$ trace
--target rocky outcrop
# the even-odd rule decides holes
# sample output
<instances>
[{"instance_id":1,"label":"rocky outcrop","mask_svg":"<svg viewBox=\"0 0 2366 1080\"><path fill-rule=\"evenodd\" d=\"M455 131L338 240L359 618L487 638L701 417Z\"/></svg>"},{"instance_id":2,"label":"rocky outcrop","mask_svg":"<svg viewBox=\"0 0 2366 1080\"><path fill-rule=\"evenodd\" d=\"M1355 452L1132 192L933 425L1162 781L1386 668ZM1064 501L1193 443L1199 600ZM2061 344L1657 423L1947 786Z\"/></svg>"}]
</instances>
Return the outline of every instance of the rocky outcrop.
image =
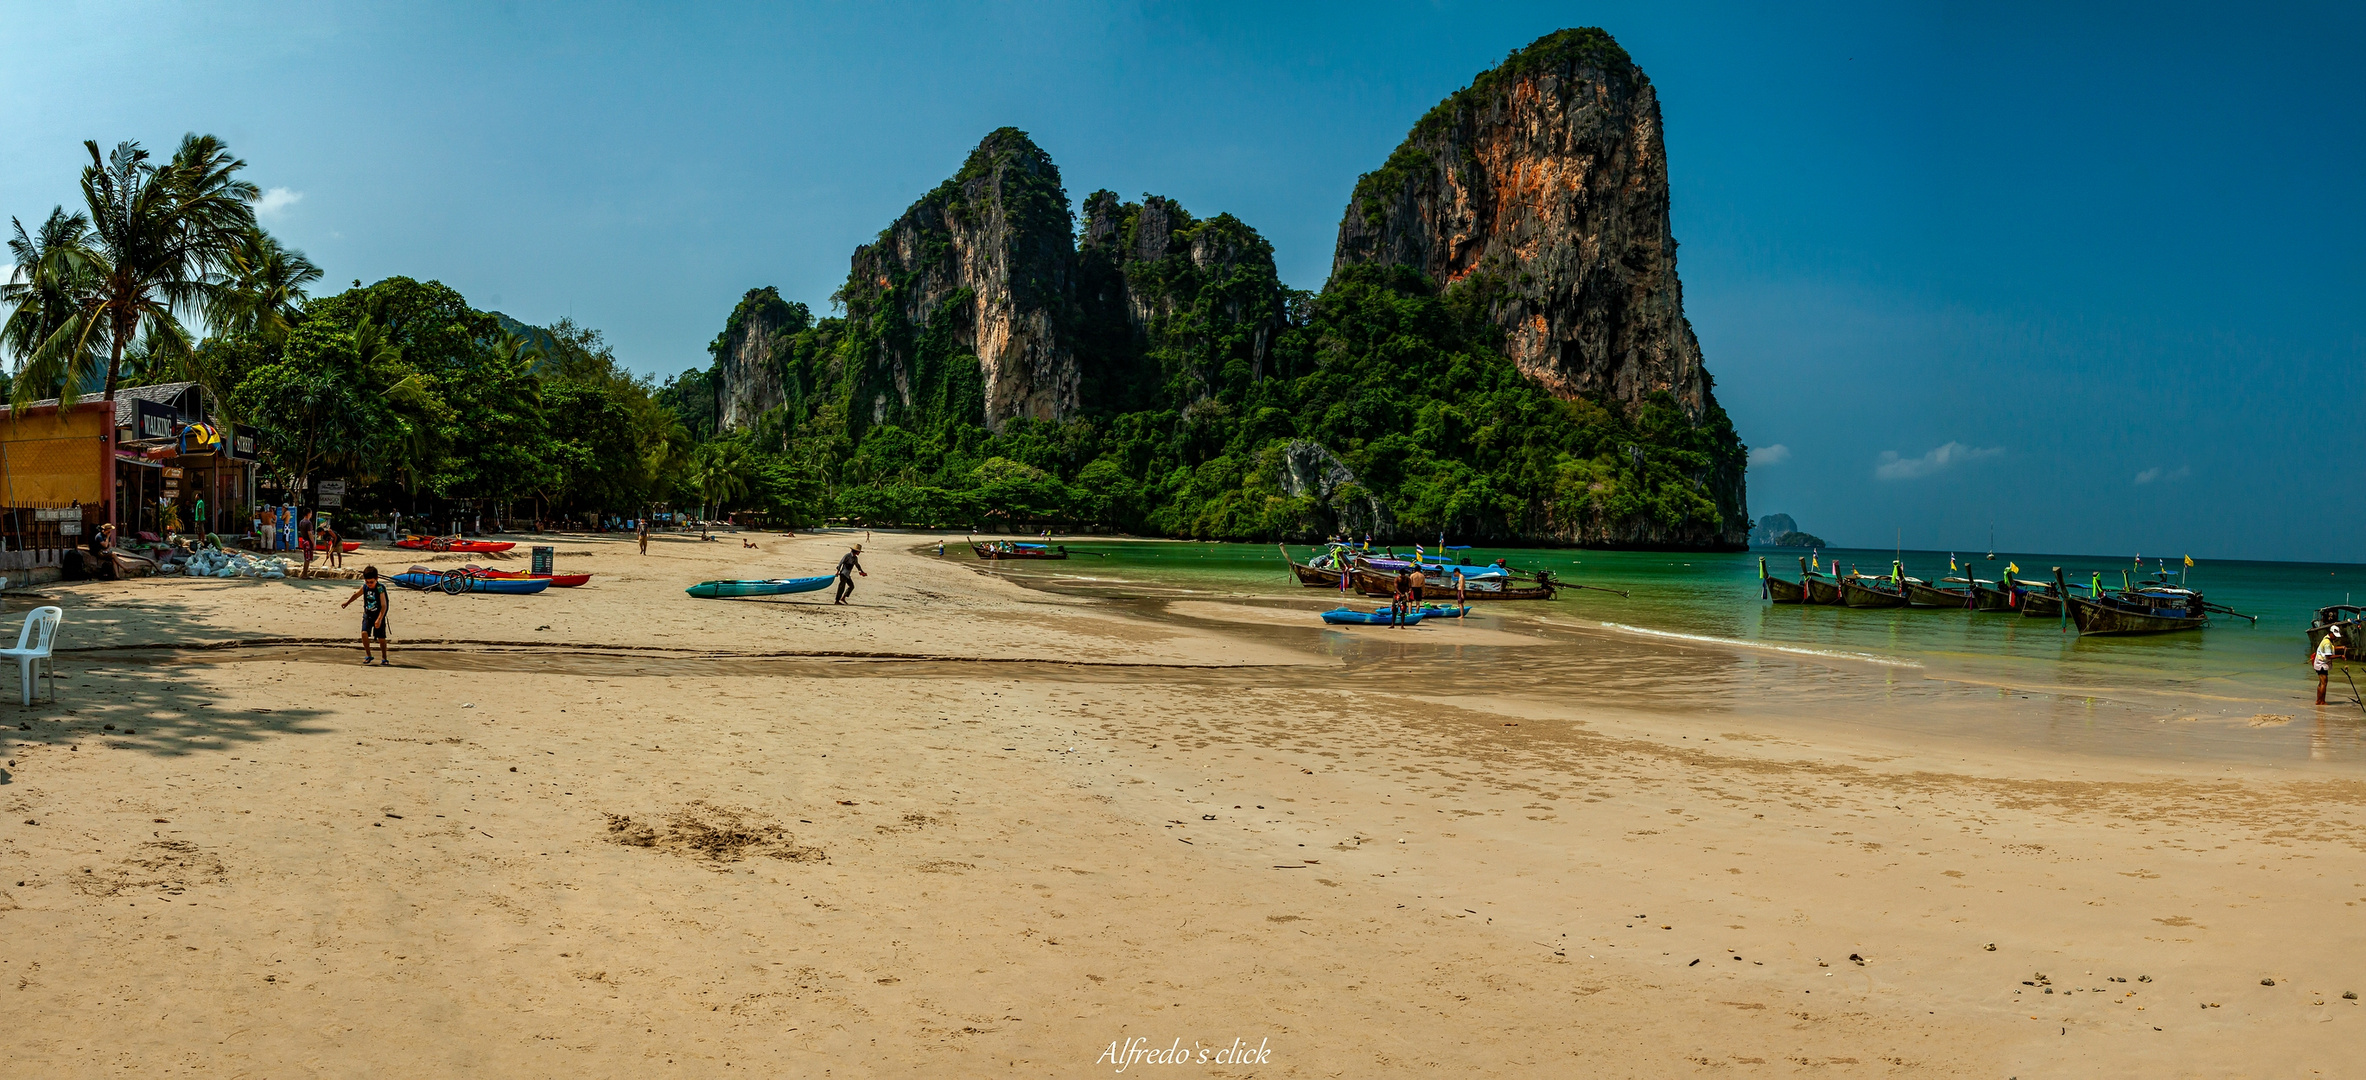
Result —
<instances>
[{"instance_id":1,"label":"rocky outcrop","mask_svg":"<svg viewBox=\"0 0 2366 1080\"><path fill-rule=\"evenodd\" d=\"M1326 447L1308 440L1293 440L1282 447L1276 475L1284 495L1292 499L1306 498L1314 500L1322 510L1313 535L1374 535L1386 538L1396 535L1396 522L1384 503L1361 485L1353 471Z\"/></svg>"},{"instance_id":2,"label":"rocky outcrop","mask_svg":"<svg viewBox=\"0 0 2366 1080\"><path fill-rule=\"evenodd\" d=\"M1428 112L1380 169L1361 178L1339 229L1333 272L1358 263L1400 264L1418 269L1440 286L1471 289L1504 334L1504 349L1522 371L1559 396L1636 406L1664 391L1695 424L1712 421L1715 406L1697 342L1683 312L1659 105L1650 81L1606 32L1590 28L1558 31L1521 49ZM1748 526L1738 451L1702 484L1716 494L1724 520L1705 541L1739 548Z\"/></svg>"},{"instance_id":3,"label":"rocky outcrop","mask_svg":"<svg viewBox=\"0 0 2366 1080\"><path fill-rule=\"evenodd\" d=\"M1105 404L1182 407L1211 394L1232 364L1250 381L1264 376L1268 352L1283 326L1283 292L1269 241L1229 213L1199 220L1174 201L1148 194L1138 203L1125 202L1104 189L1086 198L1077 277L1079 314L1099 361L1086 374L1088 399ZM1120 385L1093 387L1095 379Z\"/></svg>"},{"instance_id":4,"label":"rocky outcrop","mask_svg":"<svg viewBox=\"0 0 2366 1080\"><path fill-rule=\"evenodd\" d=\"M752 426L760 415L786 402L782 365L786 355L785 339L811 326L810 311L803 305L783 301L774 286L748 290L732 313L724 330L708 347L714 359L713 384L715 388L717 427L726 432Z\"/></svg>"},{"instance_id":5,"label":"rocky outcrop","mask_svg":"<svg viewBox=\"0 0 2366 1080\"><path fill-rule=\"evenodd\" d=\"M1074 260L1073 222L1057 167L1023 132L1005 127L987 135L955 176L916 202L873 243L856 250L843 299L851 322L871 323L869 403L878 417L914 407L931 378L924 354L931 334L944 354L975 356L983 389L983 421L997 431L1012 419L1063 420L1078 408L1080 373L1067 331Z\"/></svg>"}]
</instances>

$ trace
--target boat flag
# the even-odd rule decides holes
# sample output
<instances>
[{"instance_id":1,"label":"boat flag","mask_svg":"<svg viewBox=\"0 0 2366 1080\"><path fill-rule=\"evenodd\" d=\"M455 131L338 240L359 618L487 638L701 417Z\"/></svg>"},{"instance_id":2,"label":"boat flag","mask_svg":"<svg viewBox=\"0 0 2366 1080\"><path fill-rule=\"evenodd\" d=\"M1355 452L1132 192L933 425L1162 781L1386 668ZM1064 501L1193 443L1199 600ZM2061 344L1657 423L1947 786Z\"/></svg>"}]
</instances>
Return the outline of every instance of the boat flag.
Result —
<instances>
[{"instance_id":1,"label":"boat flag","mask_svg":"<svg viewBox=\"0 0 2366 1080\"><path fill-rule=\"evenodd\" d=\"M1949 568L1951 573L1959 570L1955 554L1951 552L1950 557Z\"/></svg>"},{"instance_id":2,"label":"boat flag","mask_svg":"<svg viewBox=\"0 0 2366 1080\"><path fill-rule=\"evenodd\" d=\"M2186 555L2183 560L2183 565L2188 568L2193 568L2196 564L2190 555Z\"/></svg>"},{"instance_id":3,"label":"boat flag","mask_svg":"<svg viewBox=\"0 0 2366 1080\"><path fill-rule=\"evenodd\" d=\"M2017 563L2008 562L2007 572L2015 574L2020 573Z\"/></svg>"}]
</instances>

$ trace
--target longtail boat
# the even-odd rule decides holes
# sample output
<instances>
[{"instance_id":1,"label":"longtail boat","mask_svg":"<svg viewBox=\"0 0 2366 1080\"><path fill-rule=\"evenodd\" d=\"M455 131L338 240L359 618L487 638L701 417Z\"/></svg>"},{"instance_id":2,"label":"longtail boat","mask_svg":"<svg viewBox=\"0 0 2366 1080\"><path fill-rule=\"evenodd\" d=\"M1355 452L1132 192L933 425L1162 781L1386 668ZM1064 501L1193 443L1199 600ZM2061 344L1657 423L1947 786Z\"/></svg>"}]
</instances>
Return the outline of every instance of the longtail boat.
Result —
<instances>
[{"instance_id":1,"label":"longtail boat","mask_svg":"<svg viewBox=\"0 0 2366 1080\"><path fill-rule=\"evenodd\" d=\"M2166 580L2150 580L2114 590L2099 590L2096 596L2083 597L2070 593L2059 568L2055 568L2055 584L2069 608L2069 615L2082 635L2129 635L2183 631L2204 628L2213 612L2249 619L2256 625L2256 618L2207 602L2202 594Z\"/></svg>"},{"instance_id":2,"label":"longtail boat","mask_svg":"<svg viewBox=\"0 0 2366 1080\"><path fill-rule=\"evenodd\" d=\"M1951 576L1935 586L1913 579L1907 579L1906 590L1909 606L1920 608L1949 608L1978 611L2006 611L2012 606L2009 595L1995 586L1996 582Z\"/></svg>"},{"instance_id":3,"label":"longtail boat","mask_svg":"<svg viewBox=\"0 0 2366 1080\"><path fill-rule=\"evenodd\" d=\"M1838 582L1804 566L1801 584L1807 595L1807 604L1840 606L1843 602Z\"/></svg>"},{"instance_id":4,"label":"longtail boat","mask_svg":"<svg viewBox=\"0 0 2366 1080\"><path fill-rule=\"evenodd\" d=\"M1569 587L1554 582L1547 571L1539 571L1532 583L1503 578L1465 579L1462 596L1475 600L1550 600L1560 588ZM1393 597L1395 593L1395 575L1358 566L1353 571L1353 589L1364 596ZM1458 599L1456 585L1452 581L1442 582L1426 575L1419 599L1449 601Z\"/></svg>"},{"instance_id":5,"label":"longtail boat","mask_svg":"<svg viewBox=\"0 0 2366 1080\"><path fill-rule=\"evenodd\" d=\"M1852 608L1895 608L1907 606L1909 602L1905 590L1905 580L1902 575L1877 577L1853 573L1838 580L1842 604Z\"/></svg>"},{"instance_id":6,"label":"longtail boat","mask_svg":"<svg viewBox=\"0 0 2366 1080\"><path fill-rule=\"evenodd\" d=\"M2344 604L2325 607L2318 610L2307 633L2311 655L2326 634L2338 627L2340 633L2336 640L2336 659L2360 659L2359 643L2366 632L2366 607Z\"/></svg>"},{"instance_id":7,"label":"longtail boat","mask_svg":"<svg viewBox=\"0 0 2366 1080\"><path fill-rule=\"evenodd\" d=\"M1777 604L1800 604L1809 602L1807 587L1801 583L1773 577L1768 572L1766 557L1759 558L1759 566L1762 582L1762 596ZM1806 575L1805 562L1802 558L1802 574Z\"/></svg>"},{"instance_id":8,"label":"longtail boat","mask_svg":"<svg viewBox=\"0 0 2366 1080\"><path fill-rule=\"evenodd\" d=\"M984 543L969 540L970 545L977 558L984 560L1048 559L1063 560L1070 556L1064 545L1053 545L999 541Z\"/></svg>"},{"instance_id":9,"label":"longtail boat","mask_svg":"<svg viewBox=\"0 0 2366 1080\"><path fill-rule=\"evenodd\" d=\"M1327 568L1298 563L1291 556L1286 545L1276 545L1299 582L1306 587L1337 588L1343 571L1336 567ZM1337 559L1337 555L1333 553L1332 558Z\"/></svg>"}]
</instances>

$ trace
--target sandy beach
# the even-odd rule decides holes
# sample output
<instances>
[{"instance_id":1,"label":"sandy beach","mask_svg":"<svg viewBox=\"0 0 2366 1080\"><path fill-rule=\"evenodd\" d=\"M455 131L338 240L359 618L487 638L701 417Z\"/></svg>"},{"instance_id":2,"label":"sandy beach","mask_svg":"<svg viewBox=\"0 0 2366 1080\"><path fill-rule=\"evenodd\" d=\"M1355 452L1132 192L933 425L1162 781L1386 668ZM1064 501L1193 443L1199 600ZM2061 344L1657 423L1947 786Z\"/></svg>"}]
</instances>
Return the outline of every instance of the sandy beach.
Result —
<instances>
[{"instance_id":1,"label":"sandy beach","mask_svg":"<svg viewBox=\"0 0 2366 1080\"><path fill-rule=\"evenodd\" d=\"M0 986L12 1073L25 1076L1747 1076L2337 1076L2353 1071L2366 991L2366 784L2353 772L2086 751L1993 734L1997 716L2076 733L2090 704L1939 686L1912 671L1608 634L1583 666L1523 662L1537 616L1515 613L1411 631L1323 631L1308 600L1099 601L1023 587L916 536L873 535L852 606L819 593L740 603L686 599L694 580L824 573L855 534L695 538L555 538L562 568L596 573L588 587L524 597L394 594L395 668L361 666L349 582L167 580L53 585L8 601L8 627L35 602L64 607L57 702L18 707L10 672L0 802ZM1482 656L1508 677L1449 686L1392 671L1391 657ZM2355 740L2357 710L2257 719ZM391 571L427 559L376 549L351 557Z\"/></svg>"}]
</instances>

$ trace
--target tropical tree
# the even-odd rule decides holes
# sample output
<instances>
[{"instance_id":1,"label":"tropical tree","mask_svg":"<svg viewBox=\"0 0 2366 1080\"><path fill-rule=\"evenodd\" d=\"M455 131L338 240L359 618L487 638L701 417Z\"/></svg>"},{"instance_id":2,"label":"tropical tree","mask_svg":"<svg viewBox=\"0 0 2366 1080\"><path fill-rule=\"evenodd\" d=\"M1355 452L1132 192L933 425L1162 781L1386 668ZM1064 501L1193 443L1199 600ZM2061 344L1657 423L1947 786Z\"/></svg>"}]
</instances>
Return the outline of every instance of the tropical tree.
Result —
<instances>
[{"instance_id":1,"label":"tropical tree","mask_svg":"<svg viewBox=\"0 0 2366 1080\"><path fill-rule=\"evenodd\" d=\"M7 245L13 266L7 280L0 283L0 304L11 308L6 324L0 326L0 346L20 358L33 355L65 327L88 283L82 279L89 269L73 257L89 228L88 216L59 207L30 235L21 220L12 218L13 234ZM99 360L94 356L70 366L94 370ZM35 390L28 381L19 379L19 384Z\"/></svg>"},{"instance_id":2,"label":"tropical tree","mask_svg":"<svg viewBox=\"0 0 2366 1080\"><path fill-rule=\"evenodd\" d=\"M691 455L687 470L688 478L702 498L702 518L711 520L724 504L747 496L750 461L746 445L738 440L722 440L701 445Z\"/></svg>"},{"instance_id":3,"label":"tropical tree","mask_svg":"<svg viewBox=\"0 0 2366 1080\"><path fill-rule=\"evenodd\" d=\"M20 403L51 387L70 401L74 389L102 379L102 398L112 403L127 352L145 337L154 352L185 359L192 350L184 314L216 322L234 307L230 282L242 240L255 226L253 203L259 189L234 175L244 165L214 136L188 135L168 162L156 166L137 142L122 142L103 158L96 142L84 143L90 158L80 180L87 213L50 217L63 227L36 260L31 292L43 295L42 311L26 330L47 329L27 352L12 334L10 344L21 348L16 400Z\"/></svg>"}]
</instances>

